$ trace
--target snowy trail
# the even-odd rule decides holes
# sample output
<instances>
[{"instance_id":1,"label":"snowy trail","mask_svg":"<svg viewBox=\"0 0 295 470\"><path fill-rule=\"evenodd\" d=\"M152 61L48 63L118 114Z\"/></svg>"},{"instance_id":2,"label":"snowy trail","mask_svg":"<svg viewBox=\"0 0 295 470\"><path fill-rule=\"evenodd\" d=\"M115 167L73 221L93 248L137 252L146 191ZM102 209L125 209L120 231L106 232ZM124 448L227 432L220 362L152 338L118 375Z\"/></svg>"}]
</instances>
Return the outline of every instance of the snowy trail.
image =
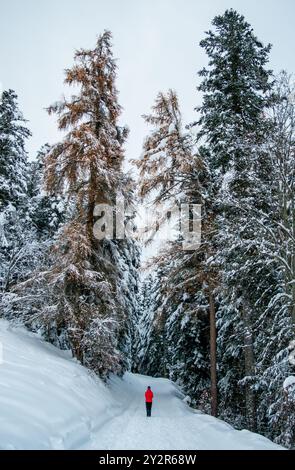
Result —
<instances>
[{"instance_id":1,"label":"snowy trail","mask_svg":"<svg viewBox=\"0 0 295 470\"><path fill-rule=\"evenodd\" d=\"M222 421L201 413L188 407L181 399L181 394L175 386L169 380L161 378L153 378L140 375L127 373L122 380L114 377L111 382L111 388L116 399L121 401L122 413L112 419L101 428L98 433L91 434L91 442L83 447L89 449L174 449L198 450L203 449L270 449L281 448L262 436L245 430L238 431ZM146 418L144 400L143 395L147 385L151 385L155 395L151 418Z\"/></svg>"},{"instance_id":2,"label":"snowy trail","mask_svg":"<svg viewBox=\"0 0 295 470\"><path fill-rule=\"evenodd\" d=\"M159 449L168 450L175 449L282 449L262 436L245 430L237 431L224 422L191 409L184 403L180 392L170 380L127 373L123 379L113 376L107 386L99 379L92 375L66 352L61 351L24 329L11 327L8 322L0 319L0 449ZM155 395L151 419L145 416L144 392L147 385L151 385Z\"/></svg>"}]
</instances>

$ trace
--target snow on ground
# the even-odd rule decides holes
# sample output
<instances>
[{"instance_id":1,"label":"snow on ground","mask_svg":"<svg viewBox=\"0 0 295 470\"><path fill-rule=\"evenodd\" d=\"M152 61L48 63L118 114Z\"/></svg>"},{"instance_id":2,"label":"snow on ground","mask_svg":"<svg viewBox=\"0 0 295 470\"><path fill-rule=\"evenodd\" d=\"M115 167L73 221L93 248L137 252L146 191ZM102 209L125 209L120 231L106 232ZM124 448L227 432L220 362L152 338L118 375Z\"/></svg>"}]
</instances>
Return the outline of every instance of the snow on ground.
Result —
<instances>
[{"instance_id":1,"label":"snow on ground","mask_svg":"<svg viewBox=\"0 0 295 470\"><path fill-rule=\"evenodd\" d=\"M41 340L38 336L19 328L14 330L6 321L0 320L0 339L3 350L3 357L0 361L0 449L171 449L277 449L281 448L262 436L246 431L237 431L224 422L191 409L185 404L179 391L169 380L126 373L123 379L112 377L107 387L66 353ZM151 385L155 396L151 418L146 418L143 395L147 385Z\"/></svg>"},{"instance_id":2,"label":"snow on ground","mask_svg":"<svg viewBox=\"0 0 295 470\"><path fill-rule=\"evenodd\" d=\"M287 389L292 386L295 386L295 378L294 376L290 376L286 378L283 384L283 388L286 389Z\"/></svg>"},{"instance_id":3,"label":"snow on ground","mask_svg":"<svg viewBox=\"0 0 295 470\"><path fill-rule=\"evenodd\" d=\"M2 342L3 356L0 366L0 449L73 449L78 448L87 441L92 432L101 427L117 407L115 402L109 391L100 380L94 378L68 354L41 340L38 336L21 329L12 330L7 322L0 320L0 341Z\"/></svg>"}]
</instances>

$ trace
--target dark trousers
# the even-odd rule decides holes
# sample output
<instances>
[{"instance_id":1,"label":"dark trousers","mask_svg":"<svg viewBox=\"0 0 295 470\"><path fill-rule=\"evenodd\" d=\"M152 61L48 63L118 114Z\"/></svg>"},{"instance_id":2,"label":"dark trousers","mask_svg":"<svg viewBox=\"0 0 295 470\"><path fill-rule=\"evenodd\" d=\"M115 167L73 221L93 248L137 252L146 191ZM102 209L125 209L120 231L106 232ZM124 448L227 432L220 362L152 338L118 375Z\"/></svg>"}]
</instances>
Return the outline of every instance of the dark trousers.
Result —
<instances>
[{"instance_id":1,"label":"dark trousers","mask_svg":"<svg viewBox=\"0 0 295 470\"><path fill-rule=\"evenodd\" d=\"M147 417L151 417L151 413L152 403L150 402L146 402L146 407Z\"/></svg>"}]
</instances>

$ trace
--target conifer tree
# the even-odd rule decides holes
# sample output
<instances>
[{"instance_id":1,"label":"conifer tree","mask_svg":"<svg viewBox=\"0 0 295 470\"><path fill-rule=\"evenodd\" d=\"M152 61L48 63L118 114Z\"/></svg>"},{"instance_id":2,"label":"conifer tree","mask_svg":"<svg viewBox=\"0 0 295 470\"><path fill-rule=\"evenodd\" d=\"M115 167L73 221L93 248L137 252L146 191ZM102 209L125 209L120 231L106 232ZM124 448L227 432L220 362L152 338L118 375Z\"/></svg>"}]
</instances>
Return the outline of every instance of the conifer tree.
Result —
<instances>
[{"instance_id":1,"label":"conifer tree","mask_svg":"<svg viewBox=\"0 0 295 470\"><path fill-rule=\"evenodd\" d=\"M209 341L208 302L202 290L205 279L203 265L205 258L204 253L198 250L190 251L183 251L183 236L181 235L166 245L154 260L156 267L154 291L156 292L151 314L147 309L144 314L151 322L145 342L146 349L140 364L141 371L158 375L163 374L180 383L191 396L193 402L198 403L210 386L209 365ZM145 120L153 127L145 142L141 159L135 162L140 170L141 182L139 192L143 199L165 209L157 221L160 228L166 223L165 217L168 210L183 203L203 204L205 195L203 184L205 180L206 170L200 157L194 154L190 135L182 130L180 111L176 94L170 90L167 95L160 93L150 115L144 116ZM157 228L156 224L152 224L152 235Z\"/></svg>"},{"instance_id":2,"label":"conifer tree","mask_svg":"<svg viewBox=\"0 0 295 470\"><path fill-rule=\"evenodd\" d=\"M16 93L12 90L2 92L0 103L0 207L1 213L9 204L16 209L24 202L26 197L27 170L27 154L25 148L25 142L30 137L31 133L25 125L26 122L18 108L17 97Z\"/></svg>"},{"instance_id":3,"label":"conifer tree","mask_svg":"<svg viewBox=\"0 0 295 470\"><path fill-rule=\"evenodd\" d=\"M4 317L16 323L24 324L31 329L42 331L44 326L35 317L36 310L35 305L45 303L46 295L46 290L44 285L43 290L38 282L38 276L41 270L50 269L52 265L51 251L57 232L65 220L67 210L61 197L49 197L45 192L43 187L44 157L50 148L46 144L37 155L36 160L27 163L26 197L19 209L14 212L13 226L9 232L17 235L12 238L9 251L10 256L3 268L4 275L3 282L3 293L1 301L1 312ZM30 284L36 275L36 283L31 287Z\"/></svg>"},{"instance_id":4,"label":"conifer tree","mask_svg":"<svg viewBox=\"0 0 295 470\"><path fill-rule=\"evenodd\" d=\"M275 88L275 94L277 98L271 110L270 116L273 122L273 130L269 143L269 152L272 163L272 183L269 187L272 202L271 211L258 210L254 213L257 223L256 235L259 246L259 269L257 279L260 290L256 303L259 314L256 324L258 333L255 339L255 348L257 352L257 372L259 388L259 396L258 419L260 430L266 432L270 438L276 437L277 442L291 448L294 444L294 434L291 430L294 426L294 413L286 392L282 386L286 378L294 373L294 365L289 360L293 340L295 336L294 323L294 308L295 302L294 289L295 279L294 262L294 180L295 120L294 85L286 72L282 72L276 79ZM262 271L264 265L264 277L260 278Z\"/></svg>"},{"instance_id":5,"label":"conifer tree","mask_svg":"<svg viewBox=\"0 0 295 470\"><path fill-rule=\"evenodd\" d=\"M26 269L26 261L24 261L24 255L25 247L28 241L28 224L26 220L27 190L27 154L25 148L26 141L31 134L25 125L26 122L18 108L17 97L16 93L12 90L2 92L0 103L0 262L1 260L0 278L1 290L5 291L9 290L10 286L23 276Z\"/></svg>"},{"instance_id":6,"label":"conifer tree","mask_svg":"<svg viewBox=\"0 0 295 470\"><path fill-rule=\"evenodd\" d=\"M159 93L156 99L155 104L152 108L152 114L143 116L147 124L153 126L153 129L145 141L142 155L140 160L134 160L134 164L139 168L141 180L140 191L140 196L144 198L152 194L154 204L168 200L179 201L183 195L187 184L186 177L191 170L194 157L192 153L192 143L189 135L182 132L182 124L177 95L173 90L169 90L167 94Z\"/></svg>"},{"instance_id":7,"label":"conifer tree","mask_svg":"<svg viewBox=\"0 0 295 470\"><path fill-rule=\"evenodd\" d=\"M240 350L244 356L244 367L236 367L235 381L245 388L247 425L251 429L256 430L255 377L255 360L253 330L255 319L253 315L254 307L249 300L255 287L256 278L252 269L257 251L254 220L251 216L251 208L262 208L266 211L270 210L269 191L264 191L269 185L271 178L271 162L265 146L272 125L265 115L265 111L270 104L271 74L265 67L270 49L270 45L265 46L254 36L253 31L242 15L233 10L227 10L223 15L215 17L213 21L214 30L208 32L206 38L200 43L209 57L209 68L201 70L200 75L203 80L198 89L203 92L203 105L198 109L200 117L197 123L199 127L199 138L203 145L201 152L206 155L214 184L213 188L214 202L213 209L217 226L217 261L221 271L222 283L222 297L219 315L219 322L222 333L219 337L220 353L224 358L229 354L223 350L225 344L234 352ZM226 340L224 325L233 325L231 318L235 318L236 331L240 331L241 335L229 333L235 345ZM242 206L247 207L247 216L240 210Z\"/></svg>"},{"instance_id":8,"label":"conifer tree","mask_svg":"<svg viewBox=\"0 0 295 470\"><path fill-rule=\"evenodd\" d=\"M116 72L116 63L112 56L111 43L111 33L107 31L99 37L94 50L78 50L75 55L75 65L66 71L66 84L79 86L80 93L67 100L57 103L49 108L49 113L57 113L59 128L68 131L64 139L52 149L46 161L46 186L49 193L62 193L66 191L68 198L75 201L76 207L75 217L67 224L60 237L58 247L61 263L56 265L58 276L62 274L64 295L60 300L63 319L67 324L67 332L74 354L87 365L95 369L102 374L110 370L119 371L124 361L118 349L119 338L126 333L126 313L120 300L119 284L120 268L120 255L117 242L112 240L96 240L93 231L95 205L100 204L115 204L117 195L126 194L124 190L125 180L122 173L123 145L128 129L117 124L121 109L117 99L117 92L115 84Z\"/></svg>"},{"instance_id":9,"label":"conifer tree","mask_svg":"<svg viewBox=\"0 0 295 470\"><path fill-rule=\"evenodd\" d=\"M62 348L70 348L75 356L84 364L104 377L110 371L119 372L125 368L129 360L126 356L131 354L130 341L131 328L128 316L135 307L132 294L136 289L136 267L138 252L132 240L99 239L94 232L96 212L101 218L101 211L95 207L100 204L115 206L117 196L125 197L126 203L130 205L132 197L132 182L123 174L122 163L124 155L123 144L127 135L127 128L119 126L118 121L121 109L117 99L116 80L116 65L111 48L111 33L107 31L99 37L94 50L78 50L75 55L75 65L66 71L66 84L75 86L76 94L49 107L48 111L57 115L59 129L64 131L64 136L60 142L50 148L44 159L45 169L45 189L50 201L56 201L57 197L65 198L70 209L65 225L60 229L51 254L50 266L40 269L24 282L16 287L15 292L32 325L39 325L47 339ZM131 288L129 293L126 287L129 279ZM129 272L129 262L134 267Z\"/></svg>"},{"instance_id":10,"label":"conifer tree","mask_svg":"<svg viewBox=\"0 0 295 470\"><path fill-rule=\"evenodd\" d=\"M160 287L161 277L161 270L153 268L151 272L141 280L138 296L138 303L137 320L134 341L133 363L132 370L135 372L143 372L149 375L156 376L161 376L165 375L164 370L164 358L161 349L161 341L163 338L163 331L159 332L158 310L161 305Z\"/></svg>"},{"instance_id":11,"label":"conifer tree","mask_svg":"<svg viewBox=\"0 0 295 470\"><path fill-rule=\"evenodd\" d=\"M66 217L66 212L70 210L66 207L65 200L61 197L51 197L45 192L44 185L44 161L50 150L49 144L45 144L37 154L36 159L31 162L30 163L28 171L27 194L28 201L27 206L27 212L30 218L32 225L36 231L36 238L39 240L44 240L53 239L58 230L65 221Z\"/></svg>"}]
</instances>

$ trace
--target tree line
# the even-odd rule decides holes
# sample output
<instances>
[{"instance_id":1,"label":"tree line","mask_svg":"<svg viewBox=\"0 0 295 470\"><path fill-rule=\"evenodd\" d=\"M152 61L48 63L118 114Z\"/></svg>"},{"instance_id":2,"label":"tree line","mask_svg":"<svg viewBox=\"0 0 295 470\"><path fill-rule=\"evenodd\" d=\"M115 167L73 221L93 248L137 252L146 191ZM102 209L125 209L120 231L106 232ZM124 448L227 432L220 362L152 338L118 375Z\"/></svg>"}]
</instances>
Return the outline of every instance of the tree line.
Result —
<instances>
[{"instance_id":1,"label":"tree line","mask_svg":"<svg viewBox=\"0 0 295 470\"><path fill-rule=\"evenodd\" d=\"M294 156L294 83L285 71L276 76L267 68L271 46L263 45L243 16L231 9L213 19L212 26L200 44L208 56L208 66L199 72L200 82L197 89L204 96L201 106L196 109L196 121L183 127L176 92L159 93L151 114L144 117L151 127L141 159L135 161L140 173L140 195L145 200L180 205L183 201L202 205L202 241L199 249L191 252L182 250L181 236L166 246L153 261L152 269L142 284L140 302L141 322L137 337L139 353L134 369L152 375L164 375L179 383L186 392L194 405L237 426L257 431L289 447L294 446L295 412L293 387L283 387L284 380L294 372L294 361L290 360L294 346L295 267Z\"/></svg>"}]
</instances>

